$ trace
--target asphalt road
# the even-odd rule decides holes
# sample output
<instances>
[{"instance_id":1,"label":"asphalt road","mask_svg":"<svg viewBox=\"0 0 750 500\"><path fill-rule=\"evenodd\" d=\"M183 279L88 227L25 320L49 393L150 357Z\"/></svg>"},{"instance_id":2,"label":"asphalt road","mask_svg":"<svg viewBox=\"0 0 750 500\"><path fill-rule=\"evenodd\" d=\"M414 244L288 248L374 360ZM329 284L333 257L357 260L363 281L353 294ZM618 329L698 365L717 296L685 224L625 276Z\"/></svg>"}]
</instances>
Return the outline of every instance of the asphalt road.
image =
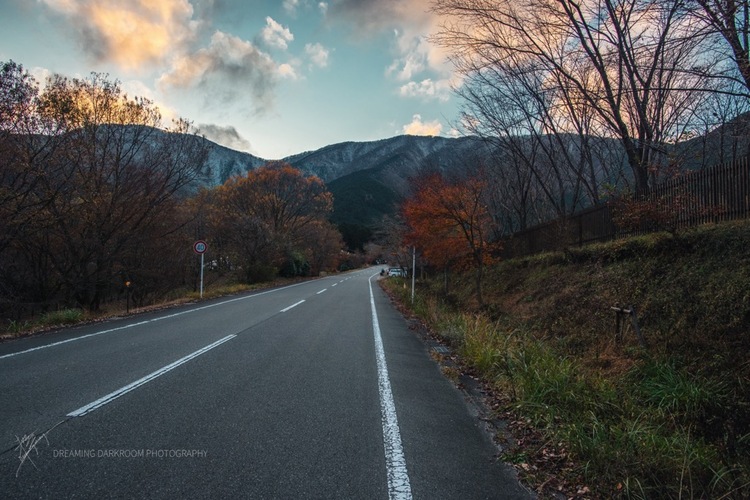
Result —
<instances>
[{"instance_id":1,"label":"asphalt road","mask_svg":"<svg viewBox=\"0 0 750 500\"><path fill-rule=\"evenodd\" d=\"M421 340L413 333L376 283L378 270L374 268L251 294L220 299L70 329L0 344L0 498L422 498L427 499L530 498L509 469L495 460L496 449L471 413L461 394L442 375Z\"/></svg>"}]
</instances>

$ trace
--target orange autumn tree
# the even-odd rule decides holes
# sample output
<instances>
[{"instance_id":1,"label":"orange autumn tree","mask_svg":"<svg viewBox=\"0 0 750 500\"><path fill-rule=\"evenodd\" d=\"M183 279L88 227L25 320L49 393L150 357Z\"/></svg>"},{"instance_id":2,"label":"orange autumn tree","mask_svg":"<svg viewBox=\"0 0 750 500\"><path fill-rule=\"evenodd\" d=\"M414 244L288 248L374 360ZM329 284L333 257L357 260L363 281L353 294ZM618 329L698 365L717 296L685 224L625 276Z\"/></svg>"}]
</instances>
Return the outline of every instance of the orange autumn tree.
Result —
<instances>
[{"instance_id":1,"label":"orange autumn tree","mask_svg":"<svg viewBox=\"0 0 750 500\"><path fill-rule=\"evenodd\" d=\"M320 232L332 239L333 245L339 245L340 239L327 219L332 209L332 196L322 181L318 177L304 175L300 170L281 162L273 162L250 171L246 175L231 178L215 190L212 210L210 214L216 237L226 248L229 254L229 260L240 263L246 273L246 280L250 282L268 280L277 272L284 271L294 275L321 270L319 266L332 266L340 248L320 246ZM312 255L320 250L333 255L319 255L313 262Z\"/></svg>"},{"instance_id":2,"label":"orange autumn tree","mask_svg":"<svg viewBox=\"0 0 750 500\"><path fill-rule=\"evenodd\" d=\"M500 244L489 242L492 220L485 199L487 184L481 178L474 177L458 182L449 183L440 174L431 174L419 182L418 188L413 196L405 201L402 210L407 229L405 237L406 242L417 247L431 264L442 269L475 267L475 286L476 298L480 306L483 306L482 281L485 266L494 260L493 254L498 248Z\"/></svg>"}]
</instances>

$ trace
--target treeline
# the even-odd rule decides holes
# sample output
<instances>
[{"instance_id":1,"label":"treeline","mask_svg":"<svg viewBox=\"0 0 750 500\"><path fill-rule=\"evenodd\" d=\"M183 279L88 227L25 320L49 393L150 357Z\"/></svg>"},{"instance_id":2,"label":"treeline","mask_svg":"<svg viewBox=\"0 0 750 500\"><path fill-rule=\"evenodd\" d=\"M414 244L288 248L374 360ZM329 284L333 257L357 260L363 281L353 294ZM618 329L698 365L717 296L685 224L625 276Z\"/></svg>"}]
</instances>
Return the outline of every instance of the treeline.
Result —
<instances>
[{"instance_id":1,"label":"treeline","mask_svg":"<svg viewBox=\"0 0 750 500\"><path fill-rule=\"evenodd\" d=\"M210 144L192 132L189 122L181 119L164 128L158 108L148 99L127 97L118 83L99 73L82 80L55 75L42 86L17 62L0 62L0 313L6 318L22 316L25 312L74 306L96 311L106 302L124 298L126 282L135 303L144 303L177 289L194 287L199 267L190 245L198 238L209 241L209 268L230 272L247 281L270 279L280 273L290 276L314 273L337 266L341 237L327 221L332 198L321 182L285 165L269 165L213 189L200 189Z\"/></svg>"},{"instance_id":2,"label":"treeline","mask_svg":"<svg viewBox=\"0 0 750 500\"><path fill-rule=\"evenodd\" d=\"M750 7L747 0L605 0L594 2L563 0L435 0L434 9L445 21L431 40L447 51L462 84L455 89L463 104L462 123L466 131L484 138L496 154L485 166L490 189L488 199L499 233L506 235L536 224L567 216L584 207L603 203L610 194L647 192L655 185L689 168L703 168L748 154L750 95Z\"/></svg>"}]
</instances>

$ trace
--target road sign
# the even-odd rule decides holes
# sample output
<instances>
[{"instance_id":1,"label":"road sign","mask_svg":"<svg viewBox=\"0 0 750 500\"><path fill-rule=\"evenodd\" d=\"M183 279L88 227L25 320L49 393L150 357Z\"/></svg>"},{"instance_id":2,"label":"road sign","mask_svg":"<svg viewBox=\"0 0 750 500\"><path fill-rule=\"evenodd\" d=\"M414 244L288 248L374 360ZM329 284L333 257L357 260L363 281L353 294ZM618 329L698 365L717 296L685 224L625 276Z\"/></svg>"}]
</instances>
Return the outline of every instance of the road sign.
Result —
<instances>
[{"instance_id":1,"label":"road sign","mask_svg":"<svg viewBox=\"0 0 750 500\"><path fill-rule=\"evenodd\" d=\"M193 245L193 249L196 254L200 255L201 259L200 270L200 297L202 300L203 294L203 285L204 263L204 255L207 250L207 243L203 240L197 240Z\"/></svg>"},{"instance_id":2,"label":"road sign","mask_svg":"<svg viewBox=\"0 0 750 500\"><path fill-rule=\"evenodd\" d=\"M199 240L194 243L193 248L193 249L195 253L200 255L204 254L207 250L207 246L206 242L202 240Z\"/></svg>"}]
</instances>

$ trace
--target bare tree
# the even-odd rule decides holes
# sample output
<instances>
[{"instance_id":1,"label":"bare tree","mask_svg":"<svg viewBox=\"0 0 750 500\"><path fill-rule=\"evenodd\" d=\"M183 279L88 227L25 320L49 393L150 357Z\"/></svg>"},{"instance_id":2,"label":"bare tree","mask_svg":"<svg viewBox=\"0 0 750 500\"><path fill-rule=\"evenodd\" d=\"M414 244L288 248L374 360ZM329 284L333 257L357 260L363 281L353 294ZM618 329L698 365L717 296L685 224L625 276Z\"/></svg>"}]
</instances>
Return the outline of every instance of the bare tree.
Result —
<instances>
[{"instance_id":1,"label":"bare tree","mask_svg":"<svg viewBox=\"0 0 750 500\"><path fill-rule=\"evenodd\" d=\"M505 95L508 88L521 88L529 101L514 102L528 126L530 117L537 121L531 129L540 133L553 131L587 137L592 133L617 138L621 144L637 191L646 191L657 178L659 165L665 161L665 144L675 141L690 93L700 90L700 81L682 69L696 64L698 39L689 36L693 28L689 19L682 15L682 0L603 0L595 2L577 2L569 0L436 0L435 11L446 18L442 29L433 40L450 50L454 64L470 85L489 86ZM599 187L591 175L592 161L582 141L580 151L555 150L555 159L565 158L581 187L593 198ZM475 117L479 122L498 112L489 108L484 116ZM486 107L486 102L476 101L478 107ZM527 106L534 102L536 110Z\"/></svg>"},{"instance_id":2,"label":"bare tree","mask_svg":"<svg viewBox=\"0 0 750 500\"><path fill-rule=\"evenodd\" d=\"M45 175L40 177L40 189L53 194L36 220L45 226L52 245L45 250L54 269L76 302L91 309L97 309L111 286L124 258L134 247L176 231L166 214L174 211L180 195L198 176L206 155L205 140L189 134L189 123L179 120L171 130L160 130L161 118L158 110L149 100L128 98L121 90L118 82L109 80L105 75L94 74L88 79L69 79L59 76L51 78L39 99L38 112L42 119L56 124L61 130L54 153L45 162Z\"/></svg>"},{"instance_id":3,"label":"bare tree","mask_svg":"<svg viewBox=\"0 0 750 500\"><path fill-rule=\"evenodd\" d=\"M487 197L494 223L497 238L509 235L517 231L526 229L530 225L538 220L534 215L535 208L542 204L543 200L539 201L534 189L535 185L532 173L528 169L523 167L523 163L511 153L506 153L499 149L493 155L491 162L487 169L491 173L487 176L488 188Z\"/></svg>"},{"instance_id":4,"label":"bare tree","mask_svg":"<svg viewBox=\"0 0 750 500\"><path fill-rule=\"evenodd\" d=\"M547 70L532 62L519 60L517 54L512 54L511 59L500 61L490 67L462 66L460 71L471 76L466 83L455 91L464 98L464 122L469 131L490 141L503 156L495 162L501 177L515 181L528 178L527 187L534 185L544 196L544 201L557 217L565 217L586 203L597 203L598 197L595 168L589 135L590 113L571 102L573 95L561 93L547 87ZM577 107L578 114L568 114L565 106ZM463 62L475 63L471 60Z\"/></svg>"},{"instance_id":5,"label":"bare tree","mask_svg":"<svg viewBox=\"0 0 750 500\"><path fill-rule=\"evenodd\" d=\"M722 75L742 83L745 89L744 93L747 97L750 90L750 8L748 0L688 0L688 5L692 8L690 12L703 22L708 29L709 35L718 35L725 41L729 49L728 57L732 62L739 75L729 72Z\"/></svg>"},{"instance_id":6,"label":"bare tree","mask_svg":"<svg viewBox=\"0 0 750 500\"><path fill-rule=\"evenodd\" d=\"M38 113L39 91L38 84L22 65L10 61L0 64L0 253L12 241L18 237L19 231L28 227L38 211L47 203L50 195L55 193L44 192L39 189L41 178L49 173L49 166L45 164L55 150L60 132L56 122L43 119Z\"/></svg>"},{"instance_id":7,"label":"bare tree","mask_svg":"<svg viewBox=\"0 0 750 500\"><path fill-rule=\"evenodd\" d=\"M705 168L735 161L748 154L750 142L750 99L740 95L744 86L736 81L723 80L715 92L708 94L702 99L695 101L691 106L694 117L686 127L685 132L686 141L677 147L675 153L676 160L696 168Z\"/></svg>"}]
</instances>

